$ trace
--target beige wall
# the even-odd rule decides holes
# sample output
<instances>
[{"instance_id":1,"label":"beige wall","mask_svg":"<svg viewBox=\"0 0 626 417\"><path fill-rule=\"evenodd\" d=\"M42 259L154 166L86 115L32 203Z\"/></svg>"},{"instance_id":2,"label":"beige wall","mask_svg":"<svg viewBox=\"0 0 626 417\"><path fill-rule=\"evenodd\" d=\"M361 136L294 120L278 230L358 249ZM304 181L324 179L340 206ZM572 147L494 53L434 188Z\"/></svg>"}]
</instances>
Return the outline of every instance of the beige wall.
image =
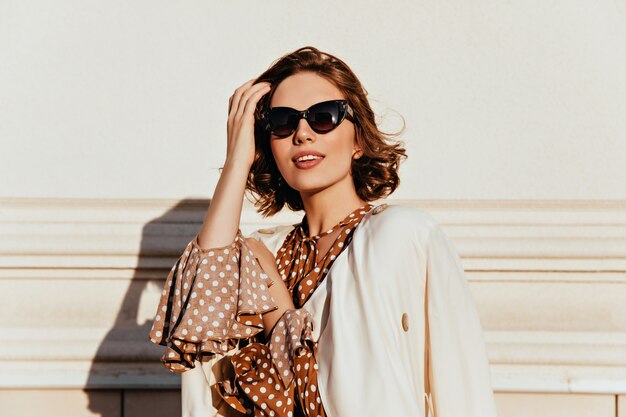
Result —
<instances>
[{"instance_id":1,"label":"beige wall","mask_svg":"<svg viewBox=\"0 0 626 417\"><path fill-rule=\"evenodd\" d=\"M554 2L438 1L379 3L346 2L302 4L281 1L269 3L67 1L0 1L0 333L0 415L173 416L180 410L179 379L158 363L162 350L148 342L147 335L165 276L181 250L198 229L214 187L225 151L226 102L236 87L261 72L282 54L309 43L346 59L364 83L384 131L396 130L404 117L409 158L401 168L402 183L391 202L421 207L439 219L459 250L480 311L500 416L626 416L626 154L626 2ZM265 225L300 221L301 213L284 213L265 221L246 203L242 220L244 233Z\"/></svg>"},{"instance_id":2,"label":"beige wall","mask_svg":"<svg viewBox=\"0 0 626 417\"><path fill-rule=\"evenodd\" d=\"M178 198L211 196L224 155L228 98L237 86L261 73L279 56L309 43L344 58L362 80L385 130L397 130L405 117L409 158L402 167L403 181L396 198L546 199L626 199L623 169L626 156L626 4L622 1L585 1L579 0L506 2L491 0L477 0L368 2L346 1L332 3L257 2L75 1L5 1L0 3L0 142L0 197Z\"/></svg>"}]
</instances>

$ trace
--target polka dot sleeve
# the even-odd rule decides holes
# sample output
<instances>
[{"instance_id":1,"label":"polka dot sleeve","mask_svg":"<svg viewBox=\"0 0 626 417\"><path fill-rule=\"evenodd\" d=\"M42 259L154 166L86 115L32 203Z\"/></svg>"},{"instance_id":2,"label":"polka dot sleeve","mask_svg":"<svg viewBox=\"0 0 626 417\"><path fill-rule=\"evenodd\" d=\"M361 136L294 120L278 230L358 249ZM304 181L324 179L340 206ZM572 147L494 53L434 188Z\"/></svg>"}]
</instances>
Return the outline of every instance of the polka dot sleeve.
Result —
<instances>
[{"instance_id":1,"label":"polka dot sleeve","mask_svg":"<svg viewBox=\"0 0 626 417\"><path fill-rule=\"evenodd\" d=\"M234 242L227 246L205 249L199 248L197 235L188 245L169 273L164 286L149 338L153 343L165 346L166 350L161 360L165 367L174 372L183 372L194 367L194 361L204 356L227 352L235 348L239 339L250 338L263 330L262 314L276 309L277 305L268 289L273 283L261 268L253 253L246 243L242 233L238 230Z\"/></svg>"}]
</instances>

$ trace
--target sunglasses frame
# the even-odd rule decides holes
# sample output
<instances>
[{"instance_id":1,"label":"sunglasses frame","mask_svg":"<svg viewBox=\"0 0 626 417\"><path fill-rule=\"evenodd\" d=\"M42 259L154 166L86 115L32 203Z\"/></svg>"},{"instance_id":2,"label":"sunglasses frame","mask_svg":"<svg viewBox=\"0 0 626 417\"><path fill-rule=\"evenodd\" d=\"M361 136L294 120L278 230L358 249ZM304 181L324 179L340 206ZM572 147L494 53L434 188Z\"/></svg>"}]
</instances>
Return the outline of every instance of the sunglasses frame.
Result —
<instances>
[{"instance_id":1,"label":"sunglasses frame","mask_svg":"<svg viewBox=\"0 0 626 417\"><path fill-rule=\"evenodd\" d=\"M343 99L336 99L334 100L328 100L316 103L310 106L308 109L300 111L291 107L281 106L270 108L264 111L261 119L264 129L273 135L282 138L290 136L297 128L300 119L305 118L310 127L318 134L323 134L328 133L338 127L342 123L344 119L349 119L353 124L356 121L353 110L347 100ZM332 129L325 131L319 131L312 126L308 118L310 113L311 108L321 104L332 103L338 103L339 109L338 120ZM296 121L288 134L281 135L277 135L271 132L270 122L269 121L269 112L274 109L277 109L282 108L291 110L297 117Z\"/></svg>"}]
</instances>

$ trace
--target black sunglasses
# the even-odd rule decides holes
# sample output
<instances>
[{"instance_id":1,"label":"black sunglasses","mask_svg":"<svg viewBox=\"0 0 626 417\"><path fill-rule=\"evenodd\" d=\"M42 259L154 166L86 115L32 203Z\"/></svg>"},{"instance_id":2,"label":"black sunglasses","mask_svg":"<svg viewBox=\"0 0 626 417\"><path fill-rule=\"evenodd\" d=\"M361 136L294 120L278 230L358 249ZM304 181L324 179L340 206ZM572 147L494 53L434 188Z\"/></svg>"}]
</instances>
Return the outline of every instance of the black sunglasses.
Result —
<instances>
[{"instance_id":1,"label":"black sunglasses","mask_svg":"<svg viewBox=\"0 0 626 417\"><path fill-rule=\"evenodd\" d=\"M330 100L317 103L305 110L301 111L288 107L274 107L267 110L262 114L261 121L263 128L272 134L279 137L286 137L292 134L295 130L301 118L305 118L312 129L318 133L328 133L337 127L346 118L354 123L355 121L353 111L347 100Z\"/></svg>"}]
</instances>

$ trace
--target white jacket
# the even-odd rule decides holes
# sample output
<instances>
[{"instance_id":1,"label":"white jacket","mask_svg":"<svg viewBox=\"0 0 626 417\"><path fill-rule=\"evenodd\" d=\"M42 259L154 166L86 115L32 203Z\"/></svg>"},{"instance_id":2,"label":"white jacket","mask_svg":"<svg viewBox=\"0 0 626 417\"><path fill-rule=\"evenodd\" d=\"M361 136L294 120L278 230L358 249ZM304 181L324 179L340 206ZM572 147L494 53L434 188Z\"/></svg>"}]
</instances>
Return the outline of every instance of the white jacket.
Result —
<instances>
[{"instance_id":1,"label":"white jacket","mask_svg":"<svg viewBox=\"0 0 626 417\"><path fill-rule=\"evenodd\" d=\"M496 417L496 411L486 350L479 317L469 289L460 259L452 243L434 218L423 210L411 207L382 204L366 214L355 231L351 244L338 256L322 283L303 307L312 314L314 321L314 337L318 344L318 388L328 417L410 416L421 417ZM224 357L216 357L182 374L182 401L183 417L201 417L229 415L229 405L220 402L216 393L212 398L209 386L227 376L221 374ZM275 255L293 224L255 231L251 236L262 240Z\"/></svg>"}]
</instances>

